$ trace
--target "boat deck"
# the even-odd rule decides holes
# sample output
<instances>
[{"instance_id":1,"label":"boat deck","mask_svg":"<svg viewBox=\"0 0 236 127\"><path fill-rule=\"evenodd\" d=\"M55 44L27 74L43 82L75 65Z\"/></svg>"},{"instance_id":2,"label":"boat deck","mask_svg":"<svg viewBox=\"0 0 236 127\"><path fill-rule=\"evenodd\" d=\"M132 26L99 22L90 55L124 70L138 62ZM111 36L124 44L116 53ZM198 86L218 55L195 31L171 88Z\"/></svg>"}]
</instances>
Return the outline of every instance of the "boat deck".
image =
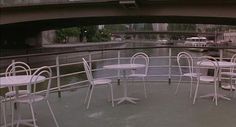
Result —
<instances>
[{"instance_id":1,"label":"boat deck","mask_svg":"<svg viewBox=\"0 0 236 127\"><path fill-rule=\"evenodd\" d=\"M61 98L58 98L56 93L52 93L50 96L50 101L60 126L61 127L132 127L204 127L235 127L236 119L236 98L234 98L230 101L220 99L217 107L211 98L206 99L200 98L197 99L196 104L192 105L192 99L189 98L189 85L186 83L181 86L177 95L174 94L176 86L176 83L169 84L165 82L146 82L149 86L148 93L148 98L144 97L142 82L134 82L133 85L129 85L128 94L132 97L136 97L140 99L137 103L138 104L124 103L112 107L110 102L107 101L107 89L103 87L95 88L90 107L88 111L83 103L87 88L82 88L75 90L63 92ZM38 125L42 127L54 127L55 125L49 113L46 103L41 102L40 104L35 104L35 111ZM207 86L200 86L199 95L202 95L213 91L213 87L209 85ZM123 90L122 85L117 85L113 83L115 87L114 92L116 98L122 96ZM28 105L23 107L23 118L31 118ZM220 90L221 93L229 95L228 91ZM10 121L10 115L8 114L8 121Z\"/></svg>"}]
</instances>

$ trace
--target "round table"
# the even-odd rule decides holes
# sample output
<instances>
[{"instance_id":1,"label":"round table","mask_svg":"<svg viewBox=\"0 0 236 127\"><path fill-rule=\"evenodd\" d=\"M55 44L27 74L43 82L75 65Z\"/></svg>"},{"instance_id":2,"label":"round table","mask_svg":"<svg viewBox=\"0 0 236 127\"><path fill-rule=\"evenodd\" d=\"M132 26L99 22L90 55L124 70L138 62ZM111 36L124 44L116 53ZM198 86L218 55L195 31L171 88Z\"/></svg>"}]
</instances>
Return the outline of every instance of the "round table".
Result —
<instances>
[{"instance_id":1,"label":"round table","mask_svg":"<svg viewBox=\"0 0 236 127\"><path fill-rule=\"evenodd\" d=\"M32 77L32 75L19 75L17 76L1 77L0 78L0 86L3 87L7 87L22 86L27 85L29 84ZM40 76L38 77L36 82L38 83L43 82L46 78L44 76ZM34 76L32 80L34 81L34 78L36 78L36 76Z\"/></svg>"},{"instance_id":2,"label":"round table","mask_svg":"<svg viewBox=\"0 0 236 127\"><path fill-rule=\"evenodd\" d=\"M220 68L226 68L236 66L236 63L229 62L225 61L219 61L215 62L217 61L208 62L210 61L205 61L201 63L201 66L211 67L215 66L213 64L214 62L216 66L218 62L219 67ZM200 63L200 61L198 61L197 64L198 66Z\"/></svg>"},{"instance_id":3,"label":"round table","mask_svg":"<svg viewBox=\"0 0 236 127\"><path fill-rule=\"evenodd\" d=\"M134 101L139 99L138 98L128 97L127 92L127 84L126 71L140 68L144 68L146 66L143 64L115 64L111 65L106 65L102 68L109 69L117 70L121 70L123 71L123 75L125 83L124 90L124 96L120 98L116 99L114 99L118 101L118 104L123 103L121 102L127 101L135 104L136 102Z\"/></svg>"}]
</instances>

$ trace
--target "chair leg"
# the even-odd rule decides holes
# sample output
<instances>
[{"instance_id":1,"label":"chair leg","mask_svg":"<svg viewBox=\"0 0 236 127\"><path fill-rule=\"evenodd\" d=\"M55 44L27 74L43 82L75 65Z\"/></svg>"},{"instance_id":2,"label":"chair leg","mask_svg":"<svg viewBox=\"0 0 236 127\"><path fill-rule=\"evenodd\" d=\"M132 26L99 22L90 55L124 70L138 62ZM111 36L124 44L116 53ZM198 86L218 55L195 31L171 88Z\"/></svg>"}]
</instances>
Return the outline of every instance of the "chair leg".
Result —
<instances>
[{"instance_id":1,"label":"chair leg","mask_svg":"<svg viewBox=\"0 0 236 127\"><path fill-rule=\"evenodd\" d=\"M19 127L19 126L21 119L21 109L20 104L16 105L18 106L17 109L17 125L15 126ZM14 112L14 102L12 105L12 109ZM13 123L11 124L14 124L14 120Z\"/></svg>"},{"instance_id":2,"label":"chair leg","mask_svg":"<svg viewBox=\"0 0 236 127\"><path fill-rule=\"evenodd\" d=\"M3 124L4 124L4 127L6 127L6 124L7 122L6 122L6 112L5 112L6 111L6 105L5 105L7 103L3 104L1 101L0 104L1 107L0 107L0 112L1 114L0 114L0 120L2 120L3 119ZM1 110L3 110L1 111ZM1 113L2 112L2 113ZM1 123L1 122L0 123Z\"/></svg>"},{"instance_id":3,"label":"chair leg","mask_svg":"<svg viewBox=\"0 0 236 127\"><path fill-rule=\"evenodd\" d=\"M197 83L194 96L193 103L194 105L196 100L196 99L199 86L200 81L198 79Z\"/></svg>"},{"instance_id":4,"label":"chair leg","mask_svg":"<svg viewBox=\"0 0 236 127\"><path fill-rule=\"evenodd\" d=\"M94 86L93 87L92 85L91 90L89 94L89 98L88 101L86 109L87 108L88 109L90 104L91 98L93 92Z\"/></svg>"},{"instance_id":5,"label":"chair leg","mask_svg":"<svg viewBox=\"0 0 236 127\"><path fill-rule=\"evenodd\" d=\"M236 96L236 79L234 83L234 89L235 87L234 92L233 98L234 97Z\"/></svg>"},{"instance_id":6,"label":"chair leg","mask_svg":"<svg viewBox=\"0 0 236 127\"><path fill-rule=\"evenodd\" d=\"M146 86L146 82L144 77L141 79L143 80L144 92L145 98L147 98Z\"/></svg>"},{"instance_id":7,"label":"chair leg","mask_svg":"<svg viewBox=\"0 0 236 127\"><path fill-rule=\"evenodd\" d=\"M233 86L232 81L232 76L230 76L230 88L231 98L233 95L233 89L232 84Z\"/></svg>"},{"instance_id":8,"label":"chair leg","mask_svg":"<svg viewBox=\"0 0 236 127\"><path fill-rule=\"evenodd\" d=\"M88 88L85 99L84 100L84 104L86 104L88 96L91 90L91 85L89 85Z\"/></svg>"},{"instance_id":9,"label":"chair leg","mask_svg":"<svg viewBox=\"0 0 236 127\"><path fill-rule=\"evenodd\" d=\"M50 104L48 100L46 100L48 106L51 114L53 118L56 125L56 127L59 127L58 123L55 116L53 112Z\"/></svg>"},{"instance_id":10,"label":"chair leg","mask_svg":"<svg viewBox=\"0 0 236 127\"><path fill-rule=\"evenodd\" d=\"M215 81L214 86L214 95L216 107L218 105L218 101L217 88L217 83Z\"/></svg>"},{"instance_id":11,"label":"chair leg","mask_svg":"<svg viewBox=\"0 0 236 127\"><path fill-rule=\"evenodd\" d=\"M32 103L29 103L32 116L34 127L37 127L36 123L35 116Z\"/></svg>"},{"instance_id":12,"label":"chair leg","mask_svg":"<svg viewBox=\"0 0 236 127\"><path fill-rule=\"evenodd\" d=\"M179 87L182 80L182 76L181 75L176 89L175 94L179 93L178 92Z\"/></svg>"},{"instance_id":13,"label":"chair leg","mask_svg":"<svg viewBox=\"0 0 236 127\"><path fill-rule=\"evenodd\" d=\"M190 89L190 93L189 97L191 98L192 96L192 92L193 82L193 78L191 77L190 76L191 80Z\"/></svg>"},{"instance_id":14,"label":"chair leg","mask_svg":"<svg viewBox=\"0 0 236 127\"><path fill-rule=\"evenodd\" d=\"M10 102L11 112L12 113L11 116L12 127L14 127L14 120L15 115L14 111L15 113L14 104L13 102ZM13 103L13 104L12 105L12 103Z\"/></svg>"},{"instance_id":15,"label":"chair leg","mask_svg":"<svg viewBox=\"0 0 236 127\"><path fill-rule=\"evenodd\" d=\"M106 88L107 98L108 103L110 100L110 89L109 91L110 87L109 89L110 85L109 87L110 83L109 85L106 85L107 89Z\"/></svg>"},{"instance_id":16,"label":"chair leg","mask_svg":"<svg viewBox=\"0 0 236 127\"><path fill-rule=\"evenodd\" d=\"M110 84L111 94L112 107L114 107L114 99L113 92L113 88L112 84Z\"/></svg>"}]
</instances>

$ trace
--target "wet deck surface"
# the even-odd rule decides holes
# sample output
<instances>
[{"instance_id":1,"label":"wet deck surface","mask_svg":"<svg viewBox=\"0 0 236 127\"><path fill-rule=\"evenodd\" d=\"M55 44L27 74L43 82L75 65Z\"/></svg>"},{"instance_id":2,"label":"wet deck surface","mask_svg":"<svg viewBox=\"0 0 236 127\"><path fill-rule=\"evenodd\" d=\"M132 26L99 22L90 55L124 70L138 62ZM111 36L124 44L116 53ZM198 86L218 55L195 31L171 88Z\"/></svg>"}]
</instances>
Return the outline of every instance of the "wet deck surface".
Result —
<instances>
[{"instance_id":1,"label":"wet deck surface","mask_svg":"<svg viewBox=\"0 0 236 127\"><path fill-rule=\"evenodd\" d=\"M143 87L140 81L129 86L128 92L130 97L136 97L140 99L137 103L138 104L124 103L117 105L113 108L110 102L107 101L106 87L95 88L90 107L87 111L83 102L87 89L83 88L72 91L62 92L62 98L58 98L56 93L51 94L50 101L59 123L60 127L235 127L236 123L236 98L234 98L230 101L220 99L217 107L211 98L206 99L198 98L195 105L192 104L192 99L189 98L189 89L188 84L184 84L180 87L178 95L174 95L176 84L169 85L165 82L148 82L149 87L148 92L148 98L144 97ZM35 111L38 125L42 127L54 127L55 125L50 114L45 102L39 104L35 104ZM213 91L213 86L202 86L199 91L199 96ZM122 85L118 86L114 83L115 98L122 96L123 89ZM30 118L29 106L24 106L23 113L24 118ZM228 95L228 91L219 90L222 93ZM8 115L8 120L10 120L10 115Z\"/></svg>"}]
</instances>

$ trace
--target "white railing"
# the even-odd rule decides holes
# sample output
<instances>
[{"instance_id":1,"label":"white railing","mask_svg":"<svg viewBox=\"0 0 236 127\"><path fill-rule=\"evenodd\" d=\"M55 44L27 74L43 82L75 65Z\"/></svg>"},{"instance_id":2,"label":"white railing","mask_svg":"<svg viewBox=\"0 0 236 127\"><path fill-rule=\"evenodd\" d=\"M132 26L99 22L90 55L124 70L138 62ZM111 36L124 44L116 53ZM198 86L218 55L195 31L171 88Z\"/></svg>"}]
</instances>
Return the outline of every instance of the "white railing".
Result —
<instances>
[{"instance_id":1,"label":"white railing","mask_svg":"<svg viewBox=\"0 0 236 127\"><path fill-rule=\"evenodd\" d=\"M92 67L92 63L96 62L96 63L100 62L105 63L112 63L113 60L117 63L121 63L130 59L130 57L126 57L121 55L122 53L125 49L123 50L112 50L89 52L87 54L83 55L76 55L76 58L72 57L68 58L63 55L65 54L57 55L56 54L55 60L55 64L49 66L54 70L55 68L55 75L53 75L52 79L55 80L56 84L57 85L50 89L53 91L57 91L60 93L57 95L61 96L61 91L73 88L77 88L87 86L85 85L81 85L86 82L87 82L87 80L83 80L70 83L62 84L62 78L64 78L72 76L85 75L85 70L72 72L69 73L61 74L61 68L65 67L76 66L80 67L79 66L83 68L82 59L81 60L82 57L86 58L90 66ZM156 69L161 69L165 68L168 69L168 73L164 74L148 74L148 77L167 77L168 79L169 84L173 81L175 82L172 77L178 77L180 73L173 74L171 70L178 69L178 68L177 64L172 63L173 60L176 60L176 56L172 56L172 48L169 48L168 52L168 56L150 56L150 64L149 68ZM93 58L94 57L99 54L111 54L115 51L117 57L111 57L99 59ZM162 65L158 65L152 64L152 61L156 59L160 59L162 61L168 61L168 64ZM106 76L104 77L108 78L112 78L117 79L119 80L121 76L119 71L116 71L118 72L112 75ZM97 67L91 70L94 72L105 71L102 67ZM222 60L229 59L231 58L223 58L223 49L220 49L220 56L218 59ZM72 59L77 59L77 61L75 62L67 62L71 60ZM199 57L193 57L196 61ZM38 68L33 68L32 71L34 71ZM62 63L62 61L65 61L66 59L66 63ZM5 73L1 73L0 75L3 76L4 74ZM161 81L159 80L150 80L153 81ZM168 81L166 80L160 80L163 81ZM45 91L41 91L39 92L43 92ZM17 59L14 60L17 61Z\"/></svg>"}]
</instances>

